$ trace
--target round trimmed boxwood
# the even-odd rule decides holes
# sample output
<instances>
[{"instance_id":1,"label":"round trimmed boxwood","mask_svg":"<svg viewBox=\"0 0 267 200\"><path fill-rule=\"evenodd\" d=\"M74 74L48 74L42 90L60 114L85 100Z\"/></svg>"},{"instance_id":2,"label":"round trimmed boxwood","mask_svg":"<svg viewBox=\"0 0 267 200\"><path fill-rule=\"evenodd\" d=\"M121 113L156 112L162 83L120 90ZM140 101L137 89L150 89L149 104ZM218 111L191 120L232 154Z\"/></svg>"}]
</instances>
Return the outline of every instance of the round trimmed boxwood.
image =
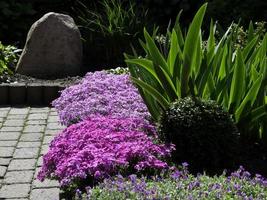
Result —
<instances>
[{"instance_id":1,"label":"round trimmed boxwood","mask_svg":"<svg viewBox=\"0 0 267 200\"><path fill-rule=\"evenodd\" d=\"M190 171L194 173L205 171L213 174L222 172L222 170L231 168L235 166L235 161L238 155L239 143L239 133L230 115L220 106L216 102L208 100L203 100L198 98L186 97L186 98L178 100L170 104L169 108L163 113L159 121L158 130L160 139L166 142L170 142L176 145L176 151L174 151L172 157L174 162L178 164L185 161L189 163Z\"/></svg>"}]
</instances>

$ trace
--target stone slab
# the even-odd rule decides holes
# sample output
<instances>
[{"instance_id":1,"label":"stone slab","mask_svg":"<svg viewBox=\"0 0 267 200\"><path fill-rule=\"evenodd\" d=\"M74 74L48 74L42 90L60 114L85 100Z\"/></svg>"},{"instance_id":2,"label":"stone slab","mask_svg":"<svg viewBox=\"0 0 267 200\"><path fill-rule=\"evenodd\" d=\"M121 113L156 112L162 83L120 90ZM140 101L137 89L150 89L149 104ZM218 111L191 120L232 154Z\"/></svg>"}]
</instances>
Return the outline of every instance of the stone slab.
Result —
<instances>
[{"instance_id":1,"label":"stone slab","mask_svg":"<svg viewBox=\"0 0 267 200\"><path fill-rule=\"evenodd\" d=\"M12 159L8 167L8 171L17 170L31 170L35 169L36 159Z\"/></svg>"},{"instance_id":2,"label":"stone slab","mask_svg":"<svg viewBox=\"0 0 267 200\"><path fill-rule=\"evenodd\" d=\"M29 196L30 190L30 184L13 184L11 185L3 185L1 189L0 190L0 199L3 198L7 198L5 199L12 198L24 198Z\"/></svg>"}]
</instances>

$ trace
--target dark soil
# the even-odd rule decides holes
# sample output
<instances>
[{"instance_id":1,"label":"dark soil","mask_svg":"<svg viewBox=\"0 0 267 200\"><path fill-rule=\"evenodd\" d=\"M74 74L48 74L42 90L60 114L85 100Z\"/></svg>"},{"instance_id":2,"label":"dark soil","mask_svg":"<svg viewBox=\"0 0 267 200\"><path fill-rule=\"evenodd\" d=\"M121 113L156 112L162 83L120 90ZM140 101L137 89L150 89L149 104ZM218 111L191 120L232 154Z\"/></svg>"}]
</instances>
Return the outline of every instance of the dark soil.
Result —
<instances>
[{"instance_id":1,"label":"dark soil","mask_svg":"<svg viewBox=\"0 0 267 200\"><path fill-rule=\"evenodd\" d=\"M13 75L11 75L5 74L0 76L0 84L3 83L8 83L12 84L16 83L27 84L42 84L47 85L56 84L60 86L66 87L74 84L79 82L82 78L83 77L78 76L68 77L57 79L52 79L54 78L48 79L40 79L28 76L22 75L17 73Z\"/></svg>"}]
</instances>

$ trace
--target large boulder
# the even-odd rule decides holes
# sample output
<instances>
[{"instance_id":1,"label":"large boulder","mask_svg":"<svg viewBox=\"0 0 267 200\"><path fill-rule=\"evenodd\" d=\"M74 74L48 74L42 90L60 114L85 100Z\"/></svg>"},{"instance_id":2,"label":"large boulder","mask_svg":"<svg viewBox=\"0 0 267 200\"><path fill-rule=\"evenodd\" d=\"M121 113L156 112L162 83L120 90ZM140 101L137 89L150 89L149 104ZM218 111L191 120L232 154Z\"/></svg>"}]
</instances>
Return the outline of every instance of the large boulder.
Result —
<instances>
[{"instance_id":1,"label":"large boulder","mask_svg":"<svg viewBox=\"0 0 267 200\"><path fill-rule=\"evenodd\" d=\"M75 24L74 20L69 16L52 12L46 14L40 19L33 24L28 34L25 46L16 68L16 71L21 74L42 78L58 78L66 76L76 75L80 72L80 68L82 64L82 48L81 35L78 28Z\"/></svg>"}]
</instances>

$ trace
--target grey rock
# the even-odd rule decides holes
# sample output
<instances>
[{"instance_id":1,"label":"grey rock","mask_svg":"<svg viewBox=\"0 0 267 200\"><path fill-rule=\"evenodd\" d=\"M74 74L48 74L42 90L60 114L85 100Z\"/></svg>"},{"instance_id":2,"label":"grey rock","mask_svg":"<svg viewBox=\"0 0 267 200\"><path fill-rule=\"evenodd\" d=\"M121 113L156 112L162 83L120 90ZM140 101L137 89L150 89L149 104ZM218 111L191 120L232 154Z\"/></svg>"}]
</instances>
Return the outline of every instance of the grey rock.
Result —
<instances>
[{"instance_id":1,"label":"grey rock","mask_svg":"<svg viewBox=\"0 0 267 200\"><path fill-rule=\"evenodd\" d=\"M34 76L42 78L51 77L61 77L69 75L75 75L79 73L82 62L82 47L81 36L79 30L75 24L74 20L70 16L51 12L46 14L40 19L33 24L28 34L25 46L16 68L16 71L22 74Z\"/></svg>"}]
</instances>

